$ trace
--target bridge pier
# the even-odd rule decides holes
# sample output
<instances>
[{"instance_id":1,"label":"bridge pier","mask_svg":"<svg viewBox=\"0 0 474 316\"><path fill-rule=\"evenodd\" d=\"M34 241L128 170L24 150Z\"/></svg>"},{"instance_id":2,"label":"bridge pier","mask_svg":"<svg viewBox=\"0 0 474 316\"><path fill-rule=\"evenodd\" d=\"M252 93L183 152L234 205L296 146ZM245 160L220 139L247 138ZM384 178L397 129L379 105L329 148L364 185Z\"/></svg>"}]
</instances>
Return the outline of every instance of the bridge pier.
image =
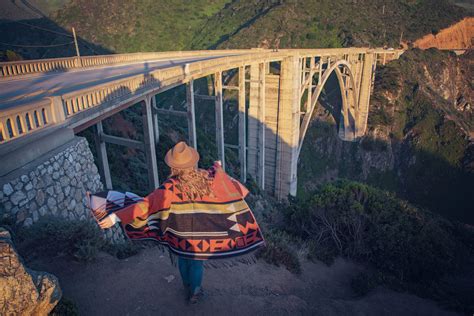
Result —
<instances>
[{"instance_id":1,"label":"bridge pier","mask_svg":"<svg viewBox=\"0 0 474 316\"><path fill-rule=\"evenodd\" d=\"M197 137L196 132L195 111L194 88L194 80L192 80L186 84L186 91L187 113L188 136L190 146L197 149Z\"/></svg>"},{"instance_id":2,"label":"bridge pier","mask_svg":"<svg viewBox=\"0 0 474 316\"><path fill-rule=\"evenodd\" d=\"M248 168L248 172L256 181L261 189L265 189L265 78L266 71L265 63L258 64L252 64L250 67L250 86L249 97L248 120Z\"/></svg>"},{"instance_id":3,"label":"bridge pier","mask_svg":"<svg viewBox=\"0 0 474 316\"><path fill-rule=\"evenodd\" d=\"M287 194L296 195L297 183L297 170L298 148L300 120L300 95L301 83L299 75L300 64L298 57L294 56L282 59L281 65L279 95L277 138L277 149L276 162L277 168L275 186L275 196L279 199L286 198Z\"/></svg>"},{"instance_id":4,"label":"bridge pier","mask_svg":"<svg viewBox=\"0 0 474 316\"><path fill-rule=\"evenodd\" d=\"M373 84L373 76L375 72L376 61L374 54L365 53L363 59L362 66L359 68L360 76L358 102L358 116L357 118L355 136L357 137L361 137L366 133L367 122L369 111L370 97L372 92Z\"/></svg>"},{"instance_id":5,"label":"bridge pier","mask_svg":"<svg viewBox=\"0 0 474 316\"><path fill-rule=\"evenodd\" d=\"M222 167L225 171L225 155L224 138L223 111L222 76L222 72L217 72L214 76L214 82L215 104L215 113L216 135L216 142L218 154L218 159L221 161Z\"/></svg>"},{"instance_id":6,"label":"bridge pier","mask_svg":"<svg viewBox=\"0 0 474 316\"><path fill-rule=\"evenodd\" d=\"M144 139L144 148L146 156L149 182L149 187L151 191L152 191L159 187L158 168L157 163L154 132L152 109L151 100L154 96L147 96L143 104L143 117Z\"/></svg>"},{"instance_id":7,"label":"bridge pier","mask_svg":"<svg viewBox=\"0 0 474 316\"><path fill-rule=\"evenodd\" d=\"M99 166L99 171L102 178L105 184L105 187L110 190L112 189L112 183L109 164L107 155L106 144L103 137L104 133L103 128L102 121L99 121L95 126L95 139L97 154L97 158Z\"/></svg>"},{"instance_id":8,"label":"bridge pier","mask_svg":"<svg viewBox=\"0 0 474 316\"><path fill-rule=\"evenodd\" d=\"M243 184L247 181L247 135L246 128L247 130L246 109L246 83L245 78L246 74L245 70L246 70L244 65L243 67L239 67L239 82L238 89L239 87L238 98L239 120L239 134L238 138L239 142L239 154L240 170L241 172L240 179Z\"/></svg>"}]
</instances>

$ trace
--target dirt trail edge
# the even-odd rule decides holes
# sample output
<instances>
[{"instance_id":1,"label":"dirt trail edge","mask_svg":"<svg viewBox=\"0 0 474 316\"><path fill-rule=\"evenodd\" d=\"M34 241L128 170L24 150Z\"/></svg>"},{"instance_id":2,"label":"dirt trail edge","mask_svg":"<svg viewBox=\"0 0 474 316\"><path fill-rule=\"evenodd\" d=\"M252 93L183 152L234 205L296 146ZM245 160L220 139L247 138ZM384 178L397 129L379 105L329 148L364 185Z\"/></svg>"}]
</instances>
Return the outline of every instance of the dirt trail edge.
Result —
<instances>
[{"instance_id":1,"label":"dirt trail edge","mask_svg":"<svg viewBox=\"0 0 474 316\"><path fill-rule=\"evenodd\" d=\"M245 314L272 315L408 315L456 315L438 308L435 302L407 294L399 293L382 288L378 288L361 298L355 296L350 286L350 278L362 270L359 266L340 258L329 267L321 263L304 262L301 276L295 276L283 267L277 267L260 261L252 265L239 265L231 268L209 269L205 271L203 285L206 297L196 305L188 305L185 301L178 270L171 264L167 255L156 249L147 249L135 256L121 261L102 252L96 262L88 264L73 262L61 258L37 260L29 264L34 268L48 271L58 276L65 296L76 303L81 315L235 315Z\"/></svg>"}]
</instances>

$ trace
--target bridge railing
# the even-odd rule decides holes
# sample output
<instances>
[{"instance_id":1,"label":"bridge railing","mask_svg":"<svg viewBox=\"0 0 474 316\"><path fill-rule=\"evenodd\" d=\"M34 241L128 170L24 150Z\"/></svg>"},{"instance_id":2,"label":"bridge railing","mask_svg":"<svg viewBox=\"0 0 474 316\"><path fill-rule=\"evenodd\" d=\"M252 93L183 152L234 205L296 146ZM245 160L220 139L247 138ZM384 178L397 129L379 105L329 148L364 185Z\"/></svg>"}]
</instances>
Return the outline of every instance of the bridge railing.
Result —
<instances>
[{"instance_id":1,"label":"bridge railing","mask_svg":"<svg viewBox=\"0 0 474 316\"><path fill-rule=\"evenodd\" d=\"M0 111L0 143L8 141L33 132L37 130L42 129L58 122L58 117L50 99L47 99L18 107Z\"/></svg>"},{"instance_id":2,"label":"bridge railing","mask_svg":"<svg viewBox=\"0 0 474 316\"><path fill-rule=\"evenodd\" d=\"M208 50L200 51L187 51L165 52L136 53L124 54L117 54L94 56L72 57L34 60L29 60L9 62L0 62L0 78L6 78L31 74L45 73L59 71L66 71L71 69L95 67L106 65L120 64L133 62L146 61L169 58L175 58L195 56L195 57L212 55L216 55L216 51ZM236 54L249 53L251 50L227 50L218 52L221 54ZM254 51L262 51L259 48Z\"/></svg>"}]
</instances>

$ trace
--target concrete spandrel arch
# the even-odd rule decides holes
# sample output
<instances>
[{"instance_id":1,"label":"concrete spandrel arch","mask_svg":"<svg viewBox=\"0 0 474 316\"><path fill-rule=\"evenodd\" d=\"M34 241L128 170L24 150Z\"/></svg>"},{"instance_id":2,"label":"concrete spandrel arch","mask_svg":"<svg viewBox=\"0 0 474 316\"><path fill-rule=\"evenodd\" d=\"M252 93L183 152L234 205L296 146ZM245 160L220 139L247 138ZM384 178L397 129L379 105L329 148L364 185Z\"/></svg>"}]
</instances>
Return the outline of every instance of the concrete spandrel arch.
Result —
<instances>
[{"instance_id":1,"label":"concrete spandrel arch","mask_svg":"<svg viewBox=\"0 0 474 316\"><path fill-rule=\"evenodd\" d=\"M336 75L339 83L342 98L341 119L339 129L339 137L344 140L354 140L355 136L355 126L358 114L357 101L357 88L353 74L351 70L351 64L345 60L339 60L333 64L330 68L325 71L321 79L321 84L318 84L315 89L312 96L310 106L303 119L300 129L300 136L298 148L298 157L299 157L306 133L311 121L312 116L322 91L325 86L327 81L334 71ZM341 67L345 72L345 77L341 70ZM349 80L343 78L348 78Z\"/></svg>"}]
</instances>

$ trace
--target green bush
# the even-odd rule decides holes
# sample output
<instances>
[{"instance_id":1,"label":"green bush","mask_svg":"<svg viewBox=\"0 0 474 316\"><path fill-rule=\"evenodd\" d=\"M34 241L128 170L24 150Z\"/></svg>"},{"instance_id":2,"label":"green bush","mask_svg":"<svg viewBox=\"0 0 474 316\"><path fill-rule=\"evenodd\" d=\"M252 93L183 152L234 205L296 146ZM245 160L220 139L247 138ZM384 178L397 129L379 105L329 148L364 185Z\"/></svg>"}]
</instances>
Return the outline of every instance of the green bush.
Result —
<instances>
[{"instance_id":1,"label":"green bush","mask_svg":"<svg viewBox=\"0 0 474 316\"><path fill-rule=\"evenodd\" d=\"M310 242L310 255L327 262L340 255L362 262L368 263L384 276L384 280L394 284L429 283L461 267L469 256L472 245L472 239L466 238L470 233L461 233L458 227L450 222L429 212L417 208L383 191L358 183L342 181L326 185L306 201L298 202L290 209L289 226L292 234Z\"/></svg>"},{"instance_id":2,"label":"green bush","mask_svg":"<svg viewBox=\"0 0 474 316\"><path fill-rule=\"evenodd\" d=\"M55 217L44 217L34 225L27 228L23 228L18 232L20 252L25 254L30 258L38 255L47 256L65 255L73 257L79 261L91 261L95 259L97 253L106 243L99 228L86 221L71 221Z\"/></svg>"},{"instance_id":3,"label":"green bush","mask_svg":"<svg viewBox=\"0 0 474 316\"><path fill-rule=\"evenodd\" d=\"M57 256L67 256L81 262L87 262L94 261L100 251L105 251L121 259L131 256L139 252L140 246L131 242L127 242L120 244L112 244L105 239L103 233L98 226L94 223L86 221L70 221L65 219L54 217L45 217L30 227L26 228L21 228L17 233L19 252L25 255L26 259L33 259L40 256L52 257Z\"/></svg>"},{"instance_id":4,"label":"green bush","mask_svg":"<svg viewBox=\"0 0 474 316\"><path fill-rule=\"evenodd\" d=\"M295 249L295 243L289 235L282 231L278 230L267 230L265 236L266 246L259 251L256 256L263 259L268 263L278 266L281 264L285 266L290 272L297 274L301 274L301 264L297 253Z\"/></svg>"},{"instance_id":5,"label":"green bush","mask_svg":"<svg viewBox=\"0 0 474 316\"><path fill-rule=\"evenodd\" d=\"M68 299L63 297L58 303L55 307L50 313L49 316L78 316L79 314L78 308L74 302Z\"/></svg>"}]
</instances>

